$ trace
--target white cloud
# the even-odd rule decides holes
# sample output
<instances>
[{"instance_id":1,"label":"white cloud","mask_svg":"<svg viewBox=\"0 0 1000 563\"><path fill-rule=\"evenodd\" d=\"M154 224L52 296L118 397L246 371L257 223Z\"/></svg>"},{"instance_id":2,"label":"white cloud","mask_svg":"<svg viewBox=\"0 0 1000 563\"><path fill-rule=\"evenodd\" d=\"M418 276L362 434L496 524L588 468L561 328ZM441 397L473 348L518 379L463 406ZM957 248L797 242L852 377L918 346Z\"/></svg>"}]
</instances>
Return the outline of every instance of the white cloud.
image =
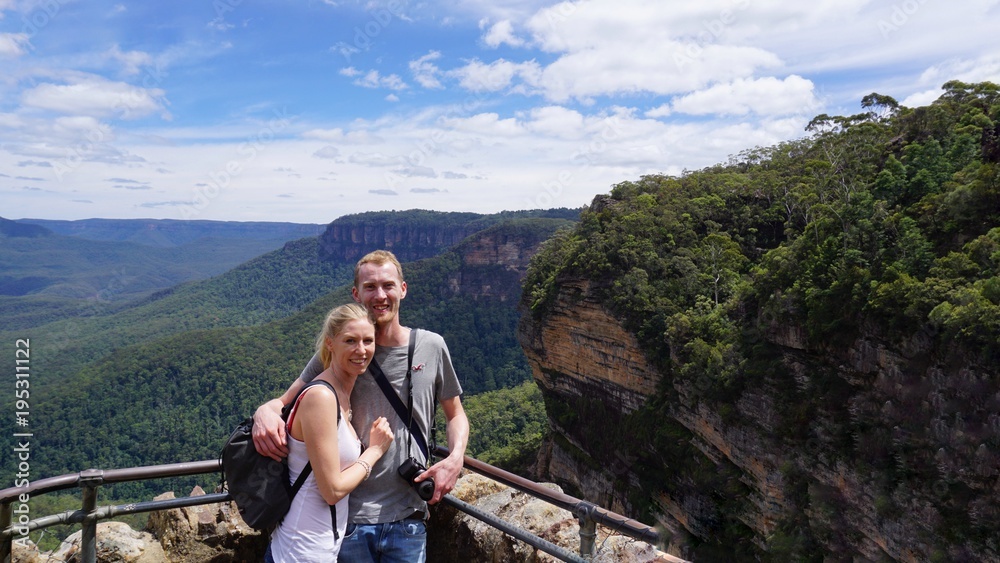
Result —
<instances>
[{"instance_id":1,"label":"white cloud","mask_svg":"<svg viewBox=\"0 0 1000 563\"><path fill-rule=\"evenodd\" d=\"M921 83L939 86L950 80L957 80L970 83L986 81L1000 82L1000 51L990 53L974 59L964 59L954 58L935 65L924 71L920 77Z\"/></svg>"},{"instance_id":2,"label":"white cloud","mask_svg":"<svg viewBox=\"0 0 1000 563\"><path fill-rule=\"evenodd\" d=\"M383 167L401 164L404 159L397 156L392 156L381 153L354 153L349 158L350 163L373 167Z\"/></svg>"},{"instance_id":3,"label":"white cloud","mask_svg":"<svg viewBox=\"0 0 1000 563\"><path fill-rule=\"evenodd\" d=\"M0 33L0 57L17 57L27 53L26 49L30 45L28 35L23 33Z\"/></svg>"},{"instance_id":4,"label":"white cloud","mask_svg":"<svg viewBox=\"0 0 1000 563\"><path fill-rule=\"evenodd\" d=\"M113 82L97 77L91 78L68 84L44 83L22 93L21 100L22 104L27 107L49 110L66 114L131 119L145 116L155 112L165 110L163 104L165 93L162 89L137 87L123 82Z\"/></svg>"},{"instance_id":5,"label":"white cloud","mask_svg":"<svg viewBox=\"0 0 1000 563\"><path fill-rule=\"evenodd\" d=\"M645 116L651 118L656 118L667 117L671 115L672 111L669 104L663 104L645 112Z\"/></svg>"},{"instance_id":6,"label":"white cloud","mask_svg":"<svg viewBox=\"0 0 1000 563\"><path fill-rule=\"evenodd\" d=\"M524 131L514 118L500 119L497 113L482 113L466 118L447 118L442 120L442 125L448 129L453 129L465 132L473 132L485 137L500 136L513 136L522 134Z\"/></svg>"},{"instance_id":7,"label":"white cloud","mask_svg":"<svg viewBox=\"0 0 1000 563\"><path fill-rule=\"evenodd\" d=\"M806 5L793 5L777 0L707 0L696 3L666 5L658 0L624 0L605 2L583 0L562 2L539 9L524 23L532 38L530 42L555 55L555 60L530 77L524 75L524 93L543 93L547 99L560 102L572 99L590 102L594 97L648 93L662 95L682 94L785 67L784 55L798 53L797 45L807 45L819 54L837 44L836 38L857 33L854 17L870 3L866 0L824 0ZM495 91L510 85L502 79L516 80L508 66L519 63L500 60L492 63L476 61L460 71L474 80L462 84L478 91ZM498 22L486 35L487 45L499 46L514 28L509 19ZM817 34L831 41L814 41Z\"/></svg>"},{"instance_id":8,"label":"white cloud","mask_svg":"<svg viewBox=\"0 0 1000 563\"><path fill-rule=\"evenodd\" d=\"M394 74L383 76L376 70L371 70L353 82L356 85L368 88L388 88L394 90L402 90L408 87L402 79L398 75ZM357 71L353 71L356 73L349 76L355 76L361 73ZM344 75L344 70L340 72Z\"/></svg>"},{"instance_id":9,"label":"white cloud","mask_svg":"<svg viewBox=\"0 0 1000 563\"><path fill-rule=\"evenodd\" d=\"M210 21L207 25L208 28L216 31L220 31L224 32L234 28L235 26L232 24L227 23L223 17L219 16Z\"/></svg>"},{"instance_id":10,"label":"white cloud","mask_svg":"<svg viewBox=\"0 0 1000 563\"><path fill-rule=\"evenodd\" d=\"M772 77L757 79L738 79L728 83L716 85L704 90L697 91L674 100L671 107L674 112L696 115L744 115L750 113L772 116L807 113L818 107L818 102L814 95L814 86L812 82L801 77L792 75L782 80Z\"/></svg>"},{"instance_id":11,"label":"white cloud","mask_svg":"<svg viewBox=\"0 0 1000 563\"><path fill-rule=\"evenodd\" d=\"M502 90L512 86L514 78L520 76L529 84L537 81L539 70L539 65L533 61L522 63L515 63L501 59L488 64L485 64L478 60L473 60L464 66L453 71L449 74L458 78L462 87L473 92L490 92Z\"/></svg>"},{"instance_id":12,"label":"white cloud","mask_svg":"<svg viewBox=\"0 0 1000 563\"><path fill-rule=\"evenodd\" d=\"M938 98L943 92L941 85L950 80L958 80L963 82L974 83L986 81L1000 83L1000 52L986 54L973 58L951 58L929 67L922 72L912 85L902 85L902 94L894 94L903 98L899 100L901 105L908 107L917 107L929 104Z\"/></svg>"},{"instance_id":13,"label":"white cloud","mask_svg":"<svg viewBox=\"0 0 1000 563\"><path fill-rule=\"evenodd\" d=\"M141 67L150 65L154 62L150 54L140 51L134 51L122 52L117 44L106 52L109 58L120 63L125 73L130 75L140 73Z\"/></svg>"},{"instance_id":14,"label":"white cloud","mask_svg":"<svg viewBox=\"0 0 1000 563\"><path fill-rule=\"evenodd\" d=\"M302 135L303 138L308 139L314 139L332 141L342 141L345 137L343 130L339 128L325 130L323 129L313 129L305 131Z\"/></svg>"},{"instance_id":15,"label":"white cloud","mask_svg":"<svg viewBox=\"0 0 1000 563\"><path fill-rule=\"evenodd\" d=\"M409 62L409 66L410 70L418 84L429 89L439 89L444 87L438 79L441 70L432 62L439 59L441 55L439 51L431 51L431 52L415 60Z\"/></svg>"},{"instance_id":16,"label":"white cloud","mask_svg":"<svg viewBox=\"0 0 1000 563\"><path fill-rule=\"evenodd\" d=\"M619 45L613 48L590 49L564 55L543 70L537 84L550 100L563 101L573 98L586 100L595 96L623 94L648 93L663 95L695 90L713 82L727 81L751 76L760 70L779 67L782 62L773 54L756 48L716 45L694 48L690 45L674 41L666 41L645 44Z\"/></svg>"},{"instance_id":17,"label":"white cloud","mask_svg":"<svg viewBox=\"0 0 1000 563\"><path fill-rule=\"evenodd\" d=\"M370 130L362 128L360 124L357 129L352 129L345 132L342 128L326 129L311 129L307 130L301 135L303 139L312 139L330 142L347 143L354 145L370 145L382 143L386 141L377 134Z\"/></svg>"},{"instance_id":18,"label":"white cloud","mask_svg":"<svg viewBox=\"0 0 1000 563\"><path fill-rule=\"evenodd\" d=\"M23 118L13 113L0 113L0 127L8 129L19 129L24 126L24 122Z\"/></svg>"},{"instance_id":19,"label":"white cloud","mask_svg":"<svg viewBox=\"0 0 1000 563\"><path fill-rule=\"evenodd\" d=\"M519 47L525 44L524 40L514 35L512 23L508 20L503 20L491 26L483 38L484 42L491 48L496 48L504 44L514 47Z\"/></svg>"},{"instance_id":20,"label":"white cloud","mask_svg":"<svg viewBox=\"0 0 1000 563\"><path fill-rule=\"evenodd\" d=\"M917 107L929 104L938 98L943 92L940 88L933 89L914 93L899 101L902 106L909 107Z\"/></svg>"},{"instance_id":21,"label":"white cloud","mask_svg":"<svg viewBox=\"0 0 1000 563\"><path fill-rule=\"evenodd\" d=\"M525 125L527 130L545 135L566 138L577 138L583 133L584 123L583 115L576 111L558 106L546 106L533 109L530 115L530 121Z\"/></svg>"}]
</instances>

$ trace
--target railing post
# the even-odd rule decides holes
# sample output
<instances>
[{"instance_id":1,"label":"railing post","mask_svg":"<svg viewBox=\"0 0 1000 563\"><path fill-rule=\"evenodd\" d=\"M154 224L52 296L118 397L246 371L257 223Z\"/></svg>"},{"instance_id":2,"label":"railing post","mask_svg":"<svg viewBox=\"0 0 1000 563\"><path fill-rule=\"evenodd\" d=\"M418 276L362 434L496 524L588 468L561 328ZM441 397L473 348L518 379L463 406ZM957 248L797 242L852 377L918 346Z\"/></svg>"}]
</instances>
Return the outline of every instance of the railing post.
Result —
<instances>
[{"instance_id":1,"label":"railing post","mask_svg":"<svg viewBox=\"0 0 1000 563\"><path fill-rule=\"evenodd\" d=\"M81 545L81 553L82 563L96 563L96 531L98 520L97 509L97 489L103 482L104 470L90 469L81 473L79 483L82 489L84 519L82 524Z\"/></svg>"},{"instance_id":2,"label":"railing post","mask_svg":"<svg viewBox=\"0 0 1000 563\"><path fill-rule=\"evenodd\" d=\"M588 560L593 559L596 536L596 521L590 516L595 505L585 502L581 502L576 508L576 515L579 521L580 551L581 556Z\"/></svg>"}]
</instances>

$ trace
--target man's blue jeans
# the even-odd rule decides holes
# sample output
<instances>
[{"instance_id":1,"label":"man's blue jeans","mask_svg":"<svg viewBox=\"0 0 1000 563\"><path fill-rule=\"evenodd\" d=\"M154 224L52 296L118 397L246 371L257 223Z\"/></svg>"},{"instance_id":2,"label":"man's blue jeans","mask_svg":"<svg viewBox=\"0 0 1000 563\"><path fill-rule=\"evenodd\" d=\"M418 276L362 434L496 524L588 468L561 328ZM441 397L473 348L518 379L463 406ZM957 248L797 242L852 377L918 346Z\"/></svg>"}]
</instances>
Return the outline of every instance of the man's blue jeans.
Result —
<instances>
[{"instance_id":1,"label":"man's blue jeans","mask_svg":"<svg viewBox=\"0 0 1000 563\"><path fill-rule=\"evenodd\" d=\"M348 524L338 560L345 563L426 563L426 527L424 521L416 519L407 519L401 521L376 524Z\"/></svg>"}]
</instances>

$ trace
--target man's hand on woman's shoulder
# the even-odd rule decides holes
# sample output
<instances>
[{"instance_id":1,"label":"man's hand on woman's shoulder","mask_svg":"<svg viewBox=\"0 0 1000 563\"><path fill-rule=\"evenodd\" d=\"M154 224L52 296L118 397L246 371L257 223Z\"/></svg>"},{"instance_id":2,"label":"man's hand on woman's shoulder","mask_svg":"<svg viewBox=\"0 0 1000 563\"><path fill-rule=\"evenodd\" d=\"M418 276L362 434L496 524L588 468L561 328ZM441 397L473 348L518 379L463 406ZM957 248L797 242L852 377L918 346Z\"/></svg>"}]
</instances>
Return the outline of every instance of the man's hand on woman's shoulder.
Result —
<instances>
[{"instance_id":1,"label":"man's hand on woman's shoulder","mask_svg":"<svg viewBox=\"0 0 1000 563\"><path fill-rule=\"evenodd\" d=\"M260 406L255 412L253 418L252 438L256 449L260 454L279 461L288 455L285 428L285 424L280 415L282 404L280 399L275 399Z\"/></svg>"}]
</instances>

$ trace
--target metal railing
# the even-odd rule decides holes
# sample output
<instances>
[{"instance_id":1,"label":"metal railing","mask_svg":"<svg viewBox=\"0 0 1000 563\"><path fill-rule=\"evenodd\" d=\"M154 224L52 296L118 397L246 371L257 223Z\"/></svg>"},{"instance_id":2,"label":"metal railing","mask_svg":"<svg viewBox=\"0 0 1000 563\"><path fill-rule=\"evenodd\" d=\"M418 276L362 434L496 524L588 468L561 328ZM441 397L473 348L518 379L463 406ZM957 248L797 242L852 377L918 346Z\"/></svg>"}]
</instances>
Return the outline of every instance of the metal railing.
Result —
<instances>
[{"instance_id":1,"label":"metal railing","mask_svg":"<svg viewBox=\"0 0 1000 563\"><path fill-rule=\"evenodd\" d=\"M510 487L540 499L572 513L580 521L580 554L589 559L593 554L597 523L605 526L620 534L654 545L659 545L661 540L659 533L650 526L602 508L589 502L550 489L522 477L467 456L464 457L464 467ZM446 457L449 453L448 449L439 445L434 447L432 453L439 457Z\"/></svg>"},{"instance_id":2,"label":"metal railing","mask_svg":"<svg viewBox=\"0 0 1000 563\"><path fill-rule=\"evenodd\" d=\"M0 491L0 563L11 563L14 536L25 537L31 532L60 524L82 524L81 558L84 563L96 563L96 530L98 521L118 516L231 501L230 493L218 493L109 506L97 506L97 490L101 485L158 478L221 473L221 459L203 461L108 470L92 469L76 474L70 474L34 481L26 487L12 487ZM611 528L614 532L656 545L660 539L659 534L649 526L609 511L593 504L552 490L519 476L466 456L465 467L489 478L571 512L580 521L580 556L576 555L563 548L478 509L450 495L444 497L443 502L561 560L576 563L588 561L593 555L597 523ZM74 488L82 489L82 508L32 519L26 502L34 496ZM436 446L433 453L441 457L449 455L447 448Z\"/></svg>"}]
</instances>

